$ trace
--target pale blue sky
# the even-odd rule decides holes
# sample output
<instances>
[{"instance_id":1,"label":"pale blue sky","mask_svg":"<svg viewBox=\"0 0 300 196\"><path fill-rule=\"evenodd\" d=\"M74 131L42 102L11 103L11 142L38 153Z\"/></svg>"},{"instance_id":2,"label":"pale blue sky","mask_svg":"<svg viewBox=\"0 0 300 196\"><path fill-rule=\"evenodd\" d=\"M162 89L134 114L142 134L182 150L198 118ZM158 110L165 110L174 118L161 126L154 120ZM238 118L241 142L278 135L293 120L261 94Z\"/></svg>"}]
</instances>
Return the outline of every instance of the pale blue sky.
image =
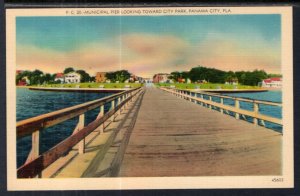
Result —
<instances>
[{"instance_id":1,"label":"pale blue sky","mask_svg":"<svg viewBox=\"0 0 300 196\"><path fill-rule=\"evenodd\" d=\"M198 45L205 41L205 46L210 45L208 40L219 40L233 42L239 47L238 51L243 49L249 53L263 51L272 48L274 55L280 55L281 31L281 26L280 15L193 15L191 16L110 16L51 17L17 17L16 23L17 35L17 48L33 47L38 49L56 52L61 52L65 53L83 48L90 44L97 43L107 45L123 45L122 36L133 35L149 35L158 37L171 36L181 40L189 45L186 50L192 50L204 49ZM184 58L174 61L188 64L187 60ZM17 63L26 67L23 59ZM281 62L276 62L277 67ZM120 50L117 46L115 50ZM216 65L206 65L209 66L218 66ZM126 48L123 48L125 54ZM203 61L207 63L212 61ZM196 57L196 54L191 55Z\"/></svg>"}]
</instances>

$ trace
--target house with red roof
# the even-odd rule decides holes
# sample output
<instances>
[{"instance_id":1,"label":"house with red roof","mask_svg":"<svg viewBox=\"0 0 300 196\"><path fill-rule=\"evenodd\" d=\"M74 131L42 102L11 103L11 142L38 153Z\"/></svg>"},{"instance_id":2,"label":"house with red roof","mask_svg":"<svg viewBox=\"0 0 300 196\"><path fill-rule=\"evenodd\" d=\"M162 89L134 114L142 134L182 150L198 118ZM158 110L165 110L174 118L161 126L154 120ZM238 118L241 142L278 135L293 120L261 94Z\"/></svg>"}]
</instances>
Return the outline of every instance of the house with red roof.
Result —
<instances>
[{"instance_id":1,"label":"house with red roof","mask_svg":"<svg viewBox=\"0 0 300 196\"><path fill-rule=\"evenodd\" d=\"M60 83L64 83L64 74L62 73L56 73L54 81L60 81Z\"/></svg>"},{"instance_id":2,"label":"house with red roof","mask_svg":"<svg viewBox=\"0 0 300 196\"><path fill-rule=\"evenodd\" d=\"M262 82L262 87L271 88L281 88L282 86L282 78L278 77L274 78L272 78L264 79Z\"/></svg>"}]
</instances>

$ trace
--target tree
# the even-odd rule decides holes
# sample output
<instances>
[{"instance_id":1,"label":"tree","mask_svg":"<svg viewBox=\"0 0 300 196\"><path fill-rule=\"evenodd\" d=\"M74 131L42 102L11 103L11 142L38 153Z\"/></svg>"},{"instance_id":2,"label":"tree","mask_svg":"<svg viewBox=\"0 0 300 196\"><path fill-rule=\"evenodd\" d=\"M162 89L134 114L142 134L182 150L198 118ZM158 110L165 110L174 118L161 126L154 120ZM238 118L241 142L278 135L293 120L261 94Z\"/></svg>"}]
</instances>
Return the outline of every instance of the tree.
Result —
<instances>
[{"instance_id":1,"label":"tree","mask_svg":"<svg viewBox=\"0 0 300 196\"><path fill-rule=\"evenodd\" d=\"M124 82L128 79L129 79L131 74L126 70L119 70L121 71L116 71L115 76L116 74L116 81L123 82Z\"/></svg>"},{"instance_id":2,"label":"tree","mask_svg":"<svg viewBox=\"0 0 300 196\"><path fill-rule=\"evenodd\" d=\"M268 77L267 73L263 70L255 70L252 72L246 72L244 82L243 84L248 85L255 86L259 85L257 84L262 81L262 80L267 78Z\"/></svg>"},{"instance_id":3,"label":"tree","mask_svg":"<svg viewBox=\"0 0 300 196\"><path fill-rule=\"evenodd\" d=\"M240 84L244 84L245 76L246 76L244 71L239 71L235 72L235 74Z\"/></svg>"},{"instance_id":4,"label":"tree","mask_svg":"<svg viewBox=\"0 0 300 196\"><path fill-rule=\"evenodd\" d=\"M95 82L96 80L95 76L91 76L93 77L90 77L90 82Z\"/></svg>"},{"instance_id":5,"label":"tree","mask_svg":"<svg viewBox=\"0 0 300 196\"><path fill-rule=\"evenodd\" d=\"M200 80L206 80L210 82L217 83L223 83L225 82L226 72L225 72L221 70L211 68L201 67L203 66L199 66L191 69L189 73L189 76L192 82L196 82Z\"/></svg>"},{"instance_id":6,"label":"tree","mask_svg":"<svg viewBox=\"0 0 300 196\"><path fill-rule=\"evenodd\" d=\"M65 68L64 72L62 73L67 74L71 72L75 72L75 69L71 67L67 67L69 68Z\"/></svg>"},{"instance_id":7,"label":"tree","mask_svg":"<svg viewBox=\"0 0 300 196\"><path fill-rule=\"evenodd\" d=\"M190 76L189 72L187 71L183 71L185 72L181 72L181 77L185 79L186 82L187 80Z\"/></svg>"},{"instance_id":8,"label":"tree","mask_svg":"<svg viewBox=\"0 0 300 196\"><path fill-rule=\"evenodd\" d=\"M128 79L129 79L131 74L126 70L118 70L120 71L110 72L106 73L106 78L112 81L113 82L119 81L120 82L124 82Z\"/></svg>"},{"instance_id":9,"label":"tree","mask_svg":"<svg viewBox=\"0 0 300 196\"><path fill-rule=\"evenodd\" d=\"M35 70L29 74L29 78L28 76L31 85L43 84L42 83L44 82L43 73L42 71L35 69L37 70Z\"/></svg>"},{"instance_id":10,"label":"tree","mask_svg":"<svg viewBox=\"0 0 300 196\"><path fill-rule=\"evenodd\" d=\"M81 81L79 82L89 82L91 78L90 75L83 70L78 70L75 72L81 75L81 80L80 78Z\"/></svg>"},{"instance_id":11,"label":"tree","mask_svg":"<svg viewBox=\"0 0 300 196\"><path fill-rule=\"evenodd\" d=\"M170 79L175 80L173 81L177 82L181 75L180 72L176 71L175 72L171 72L171 74L169 78Z\"/></svg>"},{"instance_id":12,"label":"tree","mask_svg":"<svg viewBox=\"0 0 300 196\"><path fill-rule=\"evenodd\" d=\"M235 80L237 79L236 74L232 71L230 71L225 74L226 76L225 77L225 81L231 83Z\"/></svg>"},{"instance_id":13,"label":"tree","mask_svg":"<svg viewBox=\"0 0 300 196\"><path fill-rule=\"evenodd\" d=\"M47 73L44 75L44 82L48 84L48 83L52 83L54 80L54 78L51 74Z\"/></svg>"},{"instance_id":14,"label":"tree","mask_svg":"<svg viewBox=\"0 0 300 196\"><path fill-rule=\"evenodd\" d=\"M105 76L107 79L113 82L115 81L116 75L115 77L115 72L107 72Z\"/></svg>"}]
</instances>

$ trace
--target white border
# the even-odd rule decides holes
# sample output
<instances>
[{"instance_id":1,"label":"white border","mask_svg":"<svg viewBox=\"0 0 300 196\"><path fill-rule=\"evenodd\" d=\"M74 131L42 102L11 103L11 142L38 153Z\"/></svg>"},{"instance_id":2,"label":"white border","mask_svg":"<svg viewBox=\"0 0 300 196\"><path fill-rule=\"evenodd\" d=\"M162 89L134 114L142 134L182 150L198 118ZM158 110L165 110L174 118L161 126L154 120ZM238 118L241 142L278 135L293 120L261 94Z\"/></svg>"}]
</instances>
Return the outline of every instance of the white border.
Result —
<instances>
[{"instance_id":1,"label":"white border","mask_svg":"<svg viewBox=\"0 0 300 196\"><path fill-rule=\"evenodd\" d=\"M148 14L149 15L179 15L174 13L164 13L163 9L179 9L165 7L163 8L93 8L79 9L75 8L61 9L6 9L6 31L7 43L6 41L7 63L7 121L7 147L8 151L7 156L7 174L8 190L91 190L124 189L196 189L200 188L204 189L217 188L289 188L294 186L294 181L293 176L294 171L293 158L293 65L292 60L293 56L292 51L292 7L226 7L225 9L230 9L232 14L281 14L282 24L282 62L283 84L283 162L283 176L250 176L206 177L168 177L118 178L101 178L67 179L16 179L16 132L14 131L16 126L16 91L15 82L16 58L15 54L16 50L16 16L74 16L70 13L82 12L86 10L104 10L108 11L113 10L145 10L161 10L162 13ZM272 182L273 177L279 177L285 180L282 182ZM202 9L216 9L216 7L206 7ZM90 14L90 16L95 15L102 16L108 14L101 14ZM197 15L190 13L183 13L182 15ZM207 15L212 13L205 13L200 15ZM228 14L222 12L216 14ZM141 15L139 14L128 14L131 15ZM219 6L218 9L223 9ZM185 7L184 9L190 9Z\"/></svg>"}]
</instances>

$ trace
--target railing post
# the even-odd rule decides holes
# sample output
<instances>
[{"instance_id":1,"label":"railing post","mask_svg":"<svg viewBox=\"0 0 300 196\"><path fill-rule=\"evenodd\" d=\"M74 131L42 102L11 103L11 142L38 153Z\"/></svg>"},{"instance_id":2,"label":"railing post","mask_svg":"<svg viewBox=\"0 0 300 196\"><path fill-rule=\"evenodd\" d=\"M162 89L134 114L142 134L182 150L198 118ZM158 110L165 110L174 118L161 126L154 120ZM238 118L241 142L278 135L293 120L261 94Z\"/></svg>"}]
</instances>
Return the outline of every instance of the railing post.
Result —
<instances>
[{"instance_id":1,"label":"railing post","mask_svg":"<svg viewBox=\"0 0 300 196\"><path fill-rule=\"evenodd\" d=\"M212 109L212 104L209 104L209 109ZM212 101L212 96L209 96L209 100Z\"/></svg>"},{"instance_id":2,"label":"railing post","mask_svg":"<svg viewBox=\"0 0 300 196\"><path fill-rule=\"evenodd\" d=\"M102 118L100 117L104 116L104 105L101 105L100 107L100 111L97 117L98 118ZM101 126L100 124L100 129L99 134L104 132L105 125L104 121Z\"/></svg>"},{"instance_id":3,"label":"railing post","mask_svg":"<svg viewBox=\"0 0 300 196\"><path fill-rule=\"evenodd\" d=\"M27 158L26 163L27 163L37 158L38 158L39 154L39 150L40 136L40 130L35 130L37 131L32 132L32 145L31 150Z\"/></svg>"},{"instance_id":4,"label":"railing post","mask_svg":"<svg viewBox=\"0 0 300 196\"><path fill-rule=\"evenodd\" d=\"M221 96L220 101L220 102L223 106L223 98ZM220 108L220 109L221 114L225 113L224 112L222 108Z\"/></svg>"},{"instance_id":5,"label":"railing post","mask_svg":"<svg viewBox=\"0 0 300 196\"><path fill-rule=\"evenodd\" d=\"M121 103L121 95L118 99L118 105L122 104ZM121 108L119 108L119 114L121 114Z\"/></svg>"},{"instance_id":6,"label":"railing post","mask_svg":"<svg viewBox=\"0 0 300 196\"><path fill-rule=\"evenodd\" d=\"M258 103L254 102L253 105L254 103L253 108L254 106L254 112L255 116L257 116L259 112L259 107ZM253 123L256 125L258 125L258 118L254 117L253 118Z\"/></svg>"},{"instance_id":7,"label":"railing post","mask_svg":"<svg viewBox=\"0 0 300 196\"><path fill-rule=\"evenodd\" d=\"M125 95L125 99L126 101L128 97L128 93L126 93ZM128 106L128 102L127 101L124 105L124 107L127 107Z\"/></svg>"},{"instance_id":8,"label":"railing post","mask_svg":"<svg viewBox=\"0 0 300 196\"><path fill-rule=\"evenodd\" d=\"M40 148L39 150L40 138L40 130L35 130L37 131L32 132L32 147L30 152L25 163L25 164L39 157L39 152ZM42 172L41 172L37 174L36 178L41 178L42 176Z\"/></svg>"},{"instance_id":9,"label":"railing post","mask_svg":"<svg viewBox=\"0 0 300 196\"><path fill-rule=\"evenodd\" d=\"M112 100L111 103L111 109L109 110L113 110L115 107L115 100ZM112 121L114 121L115 116L113 114L112 117Z\"/></svg>"},{"instance_id":10,"label":"railing post","mask_svg":"<svg viewBox=\"0 0 300 196\"><path fill-rule=\"evenodd\" d=\"M84 116L86 115L82 114L79 116L79 121L76 128L75 132L79 131L80 130L84 127ZM83 154L85 151L85 138L83 138L78 144L78 150L79 154Z\"/></svg>"},{"instance_id":11,"label":"railing post","mask_svg":"<svg viewBox=\"0 0 300 196\"><path fill-rule=\"evenodd\" d=\"M188 96L188 91L185 91L185 99L187 100L190 99L186 96Z\"/></svg>"},{"instance_id":12,"label":"railing post","mask_svg":"<svg viewBox=\"0 0 300 196\"><path fill-rule=\"evenodd\" d=\"M235 98L235 108L238 109L239 109L239 100ZM235 118L238 119L239 119L239 114L237 111L235 114Z\"/></svg>"},{"instance_id":13,"label":"railing post","mask_svg":"<svg viewBox=\"0 0 300 196\"><path fill-rule=\"evenodd\" d=\"M200 94L200 97L203 101L203 94ZM205 104L201 101L200 104L202 106Z\"/></svg>"},{"instance_id":14,"label":"railing post","mask_svg":"<svg viewBox=\"0 0 300 196\"><path fill-rule=\"evenodd\" d=\"M123 97L122 100L122 102L125 102L126 98L126 97L125 93L122 97ZM126 107L126 104L124 103L122 107L123 111Z\"/></svg>"},{"instance_id":15,"label":"railing post","mask_svg":"<svg viewBox=\"0 0 300 196\"><path fill-rule=\"evenodd\" d=\"M267 126L265 125L265 121L261 119L261 123L263 127Z\"/></svg>"},{"instance_id":16,"label":"railing post","mask_svg":"<svg viewBox=\"0 0 300 196\"><path fill-rule=\"evenodd\" d=\"M32 133L32 158L34 159L38 157L39 155L39 150L40 136L40 132L41 131L37 130L36 131Z\"/></svg>"}]
</instances>

